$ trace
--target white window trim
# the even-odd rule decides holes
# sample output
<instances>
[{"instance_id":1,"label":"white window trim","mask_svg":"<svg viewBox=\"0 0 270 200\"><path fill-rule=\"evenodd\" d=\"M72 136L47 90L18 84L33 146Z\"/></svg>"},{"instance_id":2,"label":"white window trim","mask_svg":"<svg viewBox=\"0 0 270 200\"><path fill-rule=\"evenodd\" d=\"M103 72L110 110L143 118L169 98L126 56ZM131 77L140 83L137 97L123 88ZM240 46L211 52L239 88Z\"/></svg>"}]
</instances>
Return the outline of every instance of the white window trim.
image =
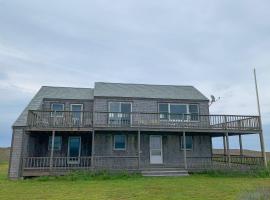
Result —
<instances>
[{"instance_id":1,"label":"white window trim","mask_svg":"<svg viewBox=\"0 0 270 200\"><path fill-rule=\"evenodd\" d=\"M57 117L63 117L64 113L65 107L64 103L51 103L51 117L55 117L54 116ZM53 105L56 104L62 105L63 111L56 111L58 112L62 112L61 115L55 115L57 116L53 115L55 114L55 111L53 111Z\"/></svg>"},{"instance_id":2,"label":"white window trim","mask_svg":"<svg viewBox=\"0 0 270 200\"><path fill-rule=\"evenodd\" d=\"M54 136L56 137L54 138L59 137L61 138L60 143L60 149L54 149L54 151L61 151L62 147L62 136ZM52 138L52 136L49 136L48 145L48 150L50 151L51 150L50 145L51 141L50 143L50 138ZM54 146L55 148L55 143ZM52 139L51 140L52 142Z\"/></svg>"},{"instance_id":3,"label":"white window trim","mask_svg":"<svg viewBox=\"0 0 270 200\"><path fill-rule=\"evenodd\" d=\"M180 140L181 140L180 143L180 149L183 150L184 150L183 145L184 147L183 142L183 136L179 136L181 137ZM186 148L187 151L192 151L193 149L193 140L194 142L193 136L188 136L191 137L192 143L192 147L190 148ZM187 138L187 135L186 136Z\"/></svg>"},{"instance_id":4,"label":"white window trim","mask_svg":"<svg viewBox=\"0 0 270 200\"><path fill-rule=\"evenodd\" d=\"M199 118L198 120L192 120L188 119L191 114L189 110L189 106L191 105L195 105L197 106L198 114L198 116L200 111L199 106L199 104L191 104L175 103L158 103L158 110L160 115L159 105L162 104L168 104L168 119L160 119L163 120L176 121L176 122L180 121L187 122L199 122ZM169 119L171 118L170 114L171 114L170 106L172 105L182 105L186 106L187 111L186 115L187 113L187 120L182 120L178 119L180 120L174 119Z\"/></svg>"},{"instance_id":5,"label":"white window trim","mask_svg":"<svg viewBox=\"0 0 270 200\"><path fill-rule=\"evenodd\" d=\"M110 113L110 108L112 103L120 103L120 110L121 108L121 104L130 104L131 108L130 117L130 125L132 125L132 120L133 122L132 118L132 114L131 114L133 111L133 106L132 102L128 101L109 101L108 106L108 110L109 116L111 112ZM108 119L110 119L110 115L109 117L108 115ZM123 113L121 111L118 113ZM113 111L112 113L114 113Z\"/></svg>"},{"instance_id":6,"label":"white window trim","mask_svg":"<svg viewBox=\"0 0 270 200\"><path fill-rule=\"evenodd\" d=\"M113 137L114 138L113 141L113 150L116 151L126 151L127 145L127 136L124 134L114 134ZM118 136L116 135L121 135L125 137L125 148L116 148L115 145L115 136Z\"/></svg>"},{"instance_id":7,"label":"white window trim","mask_svg":"<svg viewBox=\"0 0 270 200\"><path fill-rule=\"evenodd\" d=\"M81 115L80 120L81 124L82 123L83 117L83 104L70 104L70 111L73 111L72 108L73 105L80 105L81 106L81 110L80 117Z\"/></svg>"}]
</instances>

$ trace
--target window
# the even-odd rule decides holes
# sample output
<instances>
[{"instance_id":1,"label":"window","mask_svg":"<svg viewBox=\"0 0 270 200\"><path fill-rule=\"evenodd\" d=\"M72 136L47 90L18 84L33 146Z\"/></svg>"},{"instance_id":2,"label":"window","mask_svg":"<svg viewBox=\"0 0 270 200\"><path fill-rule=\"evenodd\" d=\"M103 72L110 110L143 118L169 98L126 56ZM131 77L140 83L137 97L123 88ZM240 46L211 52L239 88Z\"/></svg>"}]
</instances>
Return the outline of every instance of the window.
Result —
<instances>
[{"instance_id":1,"label":"window","mask_svg":"<svg viewBox=\"0 0 270 200\"><path fill-rule=\"evenodd\" d=\"M55 136L54 141L54 150L61 150L62 138L61 136ZM49 136L48 149L51 150L52 146L52 136Z\"/></svg>"},{"instance_id":2,"label":"window","mask_svg":"<svg viewBox=\"0 0 270 200\"><path fill-rule=\"evenodd\" d=\"M119 125L129 125L131 120L131 114L130 116L131 110L131 103L127 102L110 102L109 105L109 122L110 124Z\"/></svg>"},{"instance_id":3,"label":"window","mask_svg":"<svg viewBox=\"0 0 270 200\"><path fill-rule=\"evenodd\" d=\"M176 104L164 103L160 103L159 106L160 119L167 120L183 120L198 121L199 119L199 109L197 104Z\"/></svg>"},{"instance_id":4,"label":"window","mask_svg":"<svg viewBox=\"0 0 270 200\"><path fill-rule=\"evenodd\" d=\"M114 135L114 150L125 150L126 148L126 136L124 135Z\"/></svg>"},{"instance_id":5,"label":"window","mask_svg":"<svg viewBox=\"0 0 270 200\"><path fill-rule=\"evenodd\" d=\"M64 104L58 103L52 103L51 105L51 109L53 112L51 114L52 118L54 116L58 117L62 117L63 116L63 112L60 111L64 111Z\"/></svg>"},{"instance_id":6,"label":"window","mask_svg":"<svg viewBox=\"0 0 270 200\"><path fill-rule=\"evenodd\" d=\"M73 125L79 126L82 122L83 112L82 113L83 109L83 104L71 104L70 106L70 110L72 111L71 115L72 117L72 121Z\"/></svg>"},{"instance_id":7,"label":"window","mask_svg":"<svg viewBox=\"0 0 270 200\"><path fill-rule=\"evenodd\" d=\"M193 147L193 140L192 136L187 136L185 137L186 139L186 150L191 150ZM184 144L183 137L181 137L181 149L184 149Z\"/></svg>"}]
</instances>

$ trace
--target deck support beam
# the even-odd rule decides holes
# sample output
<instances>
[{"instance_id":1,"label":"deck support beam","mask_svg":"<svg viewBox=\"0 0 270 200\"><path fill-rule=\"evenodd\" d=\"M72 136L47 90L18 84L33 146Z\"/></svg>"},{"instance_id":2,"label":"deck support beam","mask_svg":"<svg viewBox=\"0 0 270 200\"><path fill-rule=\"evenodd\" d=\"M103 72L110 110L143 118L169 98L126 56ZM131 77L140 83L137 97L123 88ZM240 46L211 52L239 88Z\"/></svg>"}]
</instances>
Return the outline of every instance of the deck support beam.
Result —
<instances>
[{"instance_id":1,"label":"deck support beam","mask_svg":"<svg viewBox=\"0 0 270 200\"><path fill-rule=\"evenodd\" d=\"M229 165L230 168L231 165L231 158L230 154L229 139L229 135L227 131L225 134L226 139L227 153L227 161Z\"/></svg>"},{"instance_id":2,"label":"deck support beam","mask_svg":"<svg viewBox=\"0 0 270 200\"><path fill-rule=\"evenodd\" d=\"M184 165L185 169L187 169L187 165L186 150L186 133L184 130L183 135L183 146L184 160Z\"/></svg>"},{"instance_id":3,"label":"deck support beam","mask_svg":"<svg viewBox=\"0 0 270 200\"><path fill-rule=\"evenodd\" d=\"M263 159L264 163L264 166L267 167L267 161L265 149L264 140L263 136L263 132L262 130L259 134L260 141L261 151L261 155Z\"/></svg>"},{"instance_id":4,"label":"deck support beam","mask_svg":"<svg viewBox=\"0 0 270 200\"><path fill-rule=\"evenodd\" d=\"M95 168L95 130L93 130L92 133L92 148L91 152L92 150L91 155L91 167L93 171Z\"/></svg>"},{"instance_id":5,"label":"deck support beam","mask_svg":"<svg viewBox=\"0 0 270 200\"><path fill-rule=\"evenodd\" d=\"M137 141L138 147L137 146L138 150L138 168L140 171L140 161L141 147L140 148L141 144L140 146L141 140L140 142L141 138L140 130L138 130L138 143Z\"/></svg>"},{"instance_id":6,"label":"deck support beam","mask_svg":"<svg viewBox=\"0 0 270 200\"><path fill-rule=\"evenodd\" d=\"M51 147L50 158L50 171L52 171L53 167L53 163L54 149L54 145L55 141L54 143L55 139L55 130L53 130L52 133Z\"/></svg>"},{"instance_id":7,"label":"deck support beam","mask_svg":"<svg viewBox=\"0 0 270 200\"><path fill-rule=\"evenodd\" d=\"M240 156L243 157L243 149L242 140L242 136L243 135L239 134L239 142L240 152Z\"/></svg>"},{"instance_id":8,"label":"deck support beam","mask_svg":"<svg viewBox=\"0 0 270 200\"><path fill-rule=\"evenodd\" d=\"M225 156L227 156L227 148L226 139L224 135L223 137L223 147L224 151L223 149L224 155Z\"/></svg>"}]
</instances>

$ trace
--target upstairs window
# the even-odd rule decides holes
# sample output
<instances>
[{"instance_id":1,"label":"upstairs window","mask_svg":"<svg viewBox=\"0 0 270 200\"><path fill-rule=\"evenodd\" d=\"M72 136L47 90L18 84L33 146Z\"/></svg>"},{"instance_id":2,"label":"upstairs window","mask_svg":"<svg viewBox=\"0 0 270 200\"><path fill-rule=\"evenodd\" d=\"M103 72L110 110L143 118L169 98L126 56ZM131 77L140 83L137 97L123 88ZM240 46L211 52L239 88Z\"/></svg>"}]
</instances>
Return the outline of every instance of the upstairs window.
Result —
<instances>
[{"instance_id":1,"label":"upstairs window","mask_svg":"<svg viewBox=\"0 0 270 200\"><path fill-rule=\"evenodd\" d=\"M129 125L131 120L131 114L130 116L131 110L131 103L129 102L109 102L109 123L111 124L115 124L115 125L119 124L124 125Z\"/></svg>"},{"instance_id":2,"label":"upstairs window","mask_svg":"<svg viewBox=\"0 0 270 200\"><path fill-rule=\"evenodd\" d=\"M192 150L193 146L193 140L192 136L185 136L186 140L186 150ZM183 137L181 137L181 149L184 149L184 144Z\"/></svg>"},{"instance_id":3,"label":"upstairs window","mask_svg":"<svg viewBox=\"0 0 270 200\"><path fill-rule=\"evenodd\" d=\"M114 150L125 150L126 148L126 135L114 135Z\"/></svg>"},{"instance_id":4,"label":"upstairs window","mask_svg":"<svg viewBox=\"0 0 270 200\"><path fill-rule=\"evenodd\" d=\"M63 116L63 112L60 111L64 111L64 104L60 103L52 103L51 105L51 109L53 112L51 114L52 118L54 116L58 117L62 117Z\"/></svg>"},{"instance_id":5,"label":"upstairs window","mask_svg":"<svg viewBox=\"0 0 270 200\"><path fill-rule=\"evenodd\" d=\"M55 136L54 141L54 150L56 150L60 151L61 149L62 141L62 137L60 136ZM52 136L49 136L48 147L49 150L53 149L52 148Z\"/></svg>"},{"instance_id":6,"label":"upstairs window","mask_svg":"<svg viewBox=\"0 0 270 200\"><path fill-rule=\"evenodd\" d=\"M160 103L159 106L160 119L167 120L183 120L198 121L199 119L199 109L197 104L182 104L164 103Z\"/></svg>"}]
</instances>

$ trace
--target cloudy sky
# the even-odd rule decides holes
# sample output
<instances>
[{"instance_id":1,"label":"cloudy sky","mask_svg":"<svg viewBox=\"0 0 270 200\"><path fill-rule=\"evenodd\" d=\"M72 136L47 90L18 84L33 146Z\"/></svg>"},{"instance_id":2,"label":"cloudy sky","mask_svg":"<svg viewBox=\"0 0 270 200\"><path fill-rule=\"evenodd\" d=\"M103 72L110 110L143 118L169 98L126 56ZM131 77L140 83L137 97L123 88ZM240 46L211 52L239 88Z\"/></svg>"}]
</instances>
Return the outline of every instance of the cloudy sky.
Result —
<instances>
[{"instance_id":1,"label":"cloudy sky","mask_svg":"<svg viewBox=\"0 0 270 200\"><path fill-rule=\"evenodd\" d=\"M269 0L253 1L246 0L206 1L192 1L188 0L162 1L154 0L142 1L138 0L108 1L100 0L94 1L78 0L74 1L54 0L0 0L0 111L0 146L9 146L11 138L11 125L19 114L42 85L85 87L92 87L95 81L123 82L161 84L194 85L209 97L212 93L222 99L210 107L211 114L257 114L255 93L252 72L253 66L257 69L267 149L270 150L270 94L269 90L270 80L270 4ZM258 137L251 137L247 136L244 140L244 148L259 149ZM231 146L237 147L236 137ZM218 140L214 145L219 146Z\"/></svg>"}]
</instances>

